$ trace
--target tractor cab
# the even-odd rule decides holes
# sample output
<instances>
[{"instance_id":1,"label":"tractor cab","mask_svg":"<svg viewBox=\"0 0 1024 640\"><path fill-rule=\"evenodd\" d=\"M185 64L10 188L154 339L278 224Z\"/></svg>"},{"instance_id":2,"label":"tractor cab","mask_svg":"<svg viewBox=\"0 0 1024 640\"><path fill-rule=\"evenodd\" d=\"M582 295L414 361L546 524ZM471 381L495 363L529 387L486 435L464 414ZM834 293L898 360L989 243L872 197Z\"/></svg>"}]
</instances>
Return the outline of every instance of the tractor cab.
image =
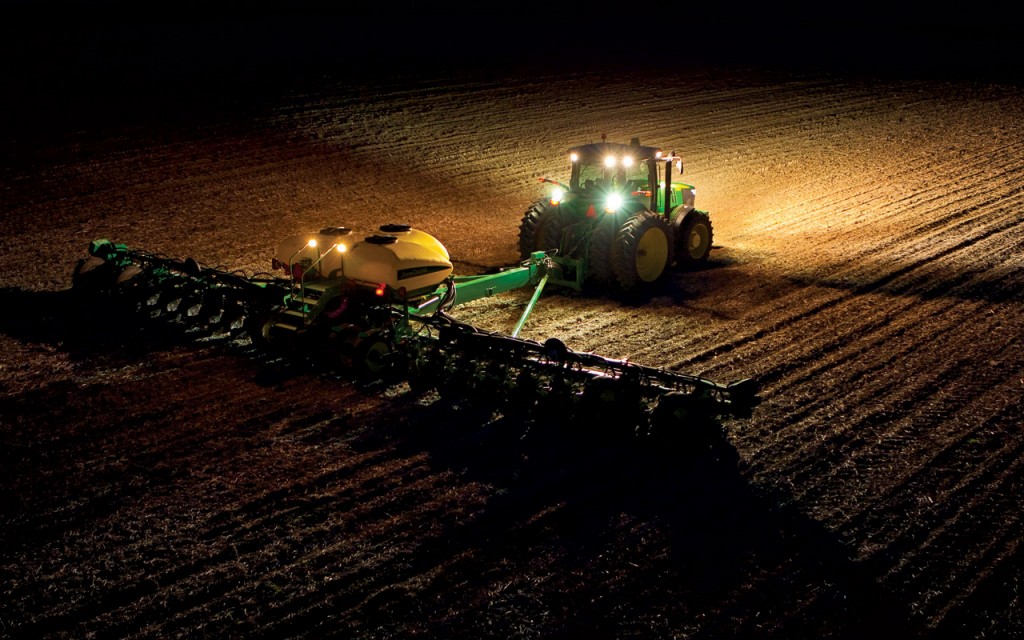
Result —
<instances>
[{"instance_id":1,"label":"tractor cab","mask_svg":"<svg viewBox=\"0 0 1024 640\"><path fill-rule=\"evenodd\" d=\"M602 142L573 147L569 151L571 166L569 189L570 193L600 208L615 209L622 207L634 211L643 208L659 212L665 212L664 196L668 184L670 211L684 202L684 189L693 189L690 185L670 183L672 174L682 174L682 160L672 154L665 154L660 148L640 145L635 138L630 144Z\"/></svg>"}]
</instances>

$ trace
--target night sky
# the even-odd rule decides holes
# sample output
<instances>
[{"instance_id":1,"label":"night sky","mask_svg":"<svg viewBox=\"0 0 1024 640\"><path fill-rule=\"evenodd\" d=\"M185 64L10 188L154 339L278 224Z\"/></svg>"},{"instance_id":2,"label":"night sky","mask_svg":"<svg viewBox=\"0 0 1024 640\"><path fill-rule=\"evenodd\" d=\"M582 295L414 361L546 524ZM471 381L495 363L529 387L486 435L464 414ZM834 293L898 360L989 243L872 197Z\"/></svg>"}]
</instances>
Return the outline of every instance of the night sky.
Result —
<instances>
[{"instance_id":1,"label":"night sky","mask_svg":"<svg viewBox=\"0 0 1024 640\"><path fill-rule=\"evenodd\" d=\"M3 57L2 79L9 90L4 104L6 127L23 118L64 116L73 118L78 103L82 112L214 101L239 100L311 78L411 77L441 69L469 73L507 71L544 73L602 68L680 70L689 65L758 65L797 72L818 71L1019 83L1024 77L1024 29L998 12L960 8L957 12L887 7L813 5L764 6L758 9L681 3L645 4L636 11L595 8L566 12L547 5L502 3L503 11L484 13L425 3L381 3L327 12L314 4L288 3L288 9L263 8L259 3L240 3L234 12L221 2L215 15L200 3L36 2L6 0L0 22L0 53Z\"/></svg>"}]
</instances>

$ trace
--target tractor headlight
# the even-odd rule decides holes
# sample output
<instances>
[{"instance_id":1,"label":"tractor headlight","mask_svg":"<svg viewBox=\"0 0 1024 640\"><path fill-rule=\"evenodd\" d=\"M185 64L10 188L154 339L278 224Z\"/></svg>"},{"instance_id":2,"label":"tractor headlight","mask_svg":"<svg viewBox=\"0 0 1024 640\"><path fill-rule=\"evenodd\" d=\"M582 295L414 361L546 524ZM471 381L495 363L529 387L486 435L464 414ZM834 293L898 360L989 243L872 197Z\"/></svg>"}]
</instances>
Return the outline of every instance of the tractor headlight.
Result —
<instances>
[{"instance_id":1,"label":"tractor headlight","mask_svg":"<svg viewBox=\"0 0 1024 640\"><path fill-rule=\"evenodd\" d=\"M613 193L607 197L605 205L606 211L613 212L618 210L623 204L624 200L622 195L618 193Z\"/></svg>"},{"instance_id":2,"label":"tractor headlight","mask_svg":"<svg viewBox=\"0 0 1024 640\"><path fill-rule=\"evenodd\" d=\"M564 189L560 188L554 188L551 194L550 203L553 205L557 205L561 202L565 195Z\"/></svg>"}]
</instances>

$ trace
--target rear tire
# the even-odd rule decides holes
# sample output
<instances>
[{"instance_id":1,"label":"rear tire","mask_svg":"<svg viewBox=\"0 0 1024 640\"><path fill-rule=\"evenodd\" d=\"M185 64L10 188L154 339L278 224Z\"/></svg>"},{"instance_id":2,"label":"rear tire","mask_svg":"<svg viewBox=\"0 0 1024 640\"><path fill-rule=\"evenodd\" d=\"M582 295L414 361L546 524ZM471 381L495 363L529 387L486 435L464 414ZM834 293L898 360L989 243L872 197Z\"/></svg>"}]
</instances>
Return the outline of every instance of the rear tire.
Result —
<instances>
[{"instance_id":1,"label":"rear tire","mask_svg":"<svg viewBox=\"0 0 1024 640\"><path fill-rule=\"evenodd\" d=\"M566 230L574 221L570 211L564 210L560 207L552 207L552 211L547 221L544 226L540 244L541 250L559 249L558 255L566 256L569 252L563 253L561 249L564 234Z\"/></svg>"},{"instance_id":2,"label":"rear tire","mask_svg":"<svg viewBox=\"0 0 1024 640\"><path fill-rule=\"evenodd\" d=\"M672 262L674 248L671 241L671 230L664 217L648 210L644 210L632 216L623 224L614 241L613 264L615 278L622 290L629 292L658 283L665 275Z\"/></svg>"},{"instance_id":3,"label":"rear tire","mask_svg":"<svg viewBox=\"0 0 1024 640\"><path fill-rule=\"evenodd\" d=\"M591 236L589 248L588 263L588 278L600 284L607 285L615 285L615 281L612 256L614 243L620 224L616 215L608 213L597 224Z\"/></svg>"},{"instance_id":4,"label":"rear tire","mask_svg":"<svg viewBox=\"0 0 1024 640\"><path fill-rule=\"evenodd\" d=\"M550 233L546 231L547 226L558 217L558 207L550 204L547 200L539 200L530 205L522 217L519 232L519 241L520 259L525 260L535 251L544 251L557 247L557 242L552 246L547 246L549 239Z\"/></svg>"}]
</instances>

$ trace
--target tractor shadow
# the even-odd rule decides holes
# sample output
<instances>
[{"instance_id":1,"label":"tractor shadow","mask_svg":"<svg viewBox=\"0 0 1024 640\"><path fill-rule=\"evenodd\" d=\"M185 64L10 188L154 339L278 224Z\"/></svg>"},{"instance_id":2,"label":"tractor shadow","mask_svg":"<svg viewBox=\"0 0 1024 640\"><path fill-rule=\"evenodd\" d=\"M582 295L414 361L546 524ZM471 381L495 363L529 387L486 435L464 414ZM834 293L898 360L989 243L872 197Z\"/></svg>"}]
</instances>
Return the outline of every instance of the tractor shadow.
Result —
<instances>
[{"instance_id":1,"label":"tractor shadow","mask_svg":"<svg viewBox=\"0 0 1024 640\"><path fill-rule=\"evenodd\" d=\"M700 619L708 637L736 636L807 637L920 637L923 633L909 622L909 613L851 558L851 552L836 536L792 506L789 499L749 481L735 448L729 446L713 455L694 454L671 444L644 444L633 435L607 436L592 428L543 419L527 422L460 408L440 400L403 415L400 422L369 437L398 442L403 453L427 452L437 470L455 474L463 482L477 482L492 488L482 515L466 525L450 525L443 541L426 544L416 552L425 565L446 563L453 557L473 557L465 569L448 579L488 589L479 576L507 571L514 582L520 572L584 576L582 581L554 579L534 597L564 614L547 637L621 637L629 631L628 620ZM417 595L422 599L443 596L429 592ZM758 624L757 612L767 615Z\"/></svg>"},{"instance_id":2,"label":"tractor shadow","mask_svg":"<svg viewBox=\"0 0 1024 640\"><path fill-rule=\"evenodd\" d=\"M897 599L882 589L836 536L792 506L790 499L749 481L737 451L729 445L707 456L662 443L651 446L612 425L565 423L550 415L516 420L435 397L400 395L384 414L367 417L367 427L351 445L355 449L393 448L398 455L428 453L430 466L463 482L487 487L488 498L477 517L442 522L446 535L427 538L416 547L415 562L424 572L447 565L444 578L425 585L416 595L419 602L439 602L486 592L499 580L510 583L539 577L531 594L520 594L557 613L549 624L551 638L630 636L629 621L669 619L676 623L700 620L708 635L796 637L921 637ZM137 317L68 291L38 292L3 287L0 300L10 312L0 322L0 332L20 341L53 345L77 358L138 360L155 350L189 343L178 327L139 322ZM295 375L309 375L309 369L286 359L264 366L261 382L271 386ZM472 636L478 621L469 616L447 622L450 636ZM395 613L384 600L379 611L367 605L366 620L387 619ZM763 612L772 631L758 625L756 612ZM385 386L365 385L366 392L385 391Z\"/></svg>"},{"instance_id":3,"label":"tractor shadow","mask_svg":"<svg viewBox=\"0 0 1024 640\"><path fill-rule=\"evenodd\" d=\"M717 259L686 268L674 267L667 272L661 280L650 285L637 287L628 291L614 291L602 283L585 282L582 291L577 293L562 290L558 293L590 299L601 299L615 301L626 307L637 308L647 306L654 302L666 302L677 305L683 305L702 298L706 292L715 289L716 273L735 264L731 259Z\"/></svg>"}]
</instances>

